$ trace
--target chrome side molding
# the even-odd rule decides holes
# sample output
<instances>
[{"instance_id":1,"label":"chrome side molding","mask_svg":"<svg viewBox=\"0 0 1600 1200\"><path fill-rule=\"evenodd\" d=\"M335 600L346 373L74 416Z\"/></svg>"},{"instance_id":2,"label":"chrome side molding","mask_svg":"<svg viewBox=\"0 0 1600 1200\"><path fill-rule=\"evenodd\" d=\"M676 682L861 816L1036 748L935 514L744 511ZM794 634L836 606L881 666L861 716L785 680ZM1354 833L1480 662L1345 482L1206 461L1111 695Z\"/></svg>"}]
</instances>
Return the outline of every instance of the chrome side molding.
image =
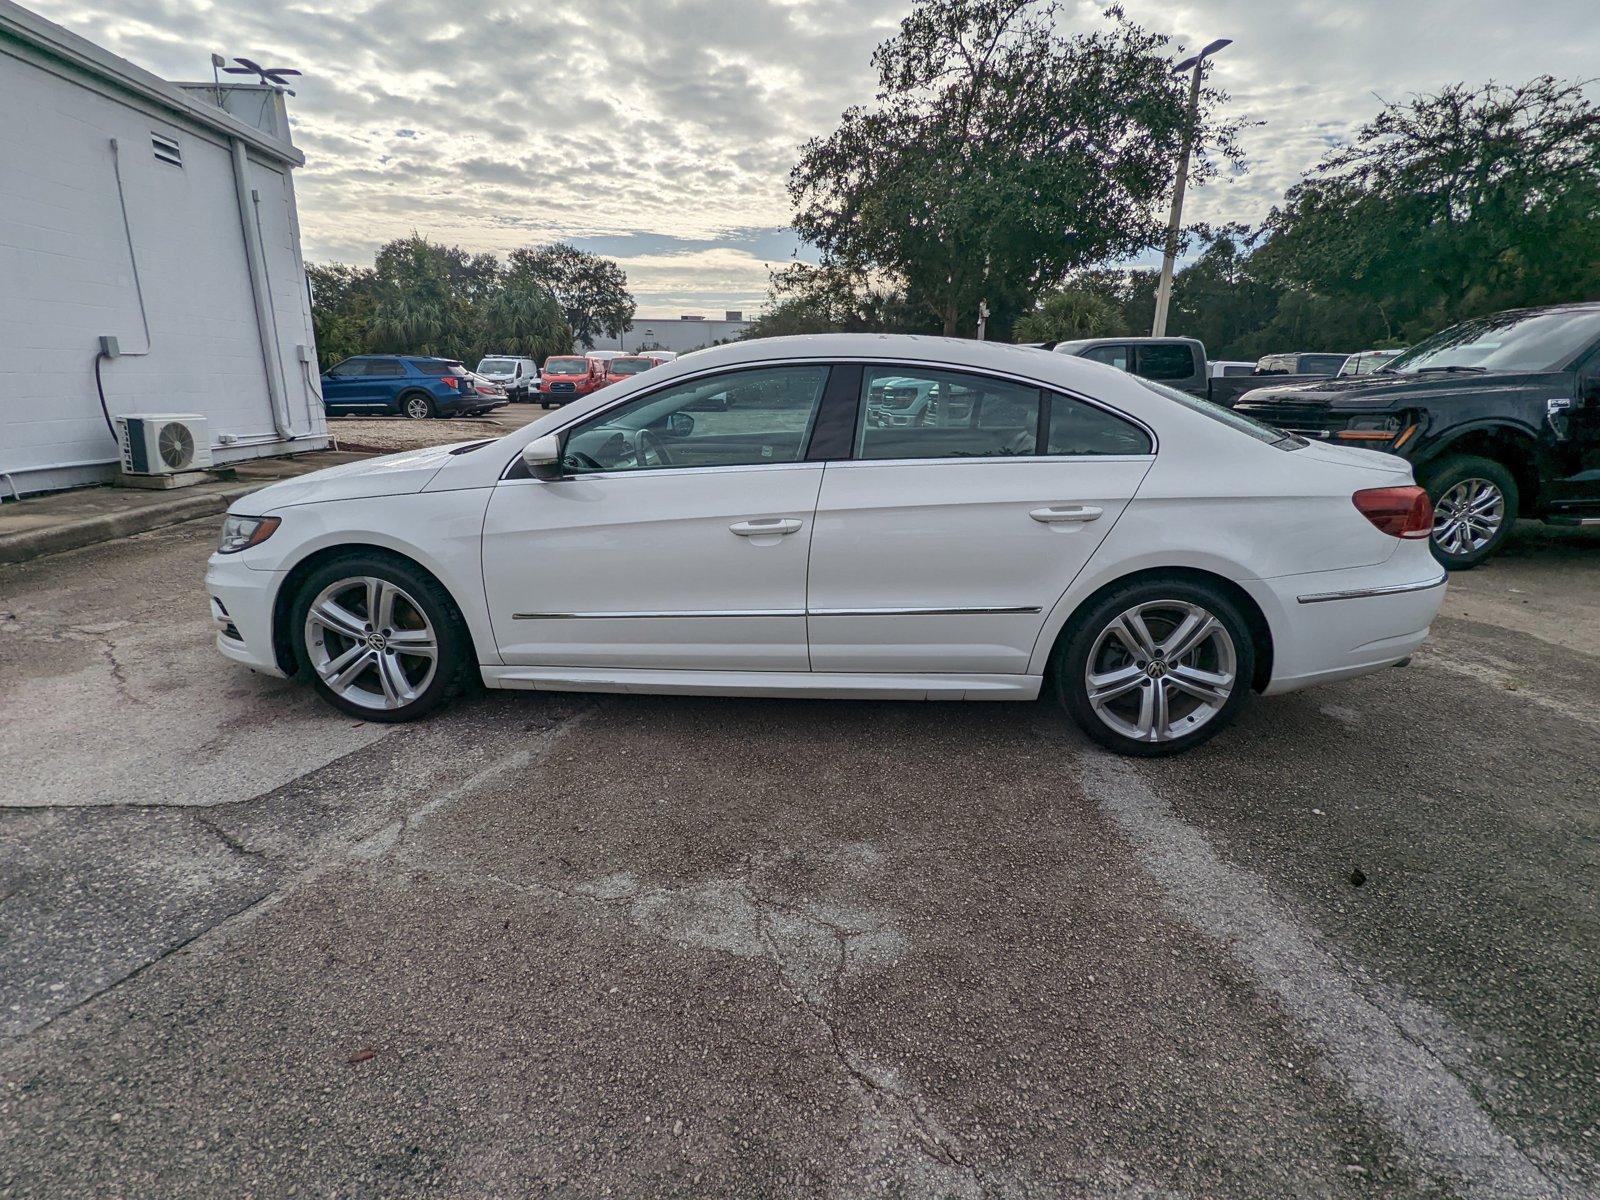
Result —
<instances>
[{"instance_id":1,"label":"chrome side molding","mask_svg":"<svg viewBox=\"0 0 1600 1200\"><path fill-rule=\"evenodd\" d=\"M728 619L754 617L849 617L959 615L1011 615L1040 614L1041 606L1011 606L1007 607L948 607L833 609L812 610L796 609L675 611L671 612L639 611L599 611L514 613L512 619L517 620L642 619Z\"/></svg>"},{"instance_id":2,"label":"chrome side molding","mask_svg":"<svg viewBox=\"0 0 1600 1200\"><path fill-rule=\"evenodd\" d=\"M1331 601L1408 593L1428 590L1445 585L1448 574L1442 574L1435 579L1426 581L1377 587L1302 595L1297 598L1300 604L1322 603Z\"/></svg>"}]
</instances>

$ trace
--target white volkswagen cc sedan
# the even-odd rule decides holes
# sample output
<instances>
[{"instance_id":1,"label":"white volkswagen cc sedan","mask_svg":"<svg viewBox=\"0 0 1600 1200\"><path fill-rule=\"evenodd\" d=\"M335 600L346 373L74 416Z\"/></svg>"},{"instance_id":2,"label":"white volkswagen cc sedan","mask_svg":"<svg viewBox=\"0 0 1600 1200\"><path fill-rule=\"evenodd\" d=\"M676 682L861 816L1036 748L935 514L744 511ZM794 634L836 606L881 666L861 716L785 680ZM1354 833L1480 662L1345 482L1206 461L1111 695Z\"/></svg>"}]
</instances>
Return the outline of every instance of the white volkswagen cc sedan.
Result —
<instances>
[{"instance_id":1,"label":"white volkswagen cc sedan","mask_svg":"<svg viewBox=\"0 0 1600 1200\"><path fill-rule=\"evenodd\" d=\"M1423 642L1446 583L1428 548L1432 512L1406 461L1379 453L1301 440L1171 389L1080 358L970 341L899 336L841 335L751 341L698 352L595 394L502 438L374 458L272 485L235 503L206 577L221 653L258 671L306 680L342 712L382 721L408 720L432 710L475 678L494 688L824 697L1033 700L1047 683L1090 737L1121 752L1150 755L1188 749L1225 728L1251 692L1278 693L1400 664ZM886 384L925 399L911 425L870 420Z\"/></svg>"}]
</instances>

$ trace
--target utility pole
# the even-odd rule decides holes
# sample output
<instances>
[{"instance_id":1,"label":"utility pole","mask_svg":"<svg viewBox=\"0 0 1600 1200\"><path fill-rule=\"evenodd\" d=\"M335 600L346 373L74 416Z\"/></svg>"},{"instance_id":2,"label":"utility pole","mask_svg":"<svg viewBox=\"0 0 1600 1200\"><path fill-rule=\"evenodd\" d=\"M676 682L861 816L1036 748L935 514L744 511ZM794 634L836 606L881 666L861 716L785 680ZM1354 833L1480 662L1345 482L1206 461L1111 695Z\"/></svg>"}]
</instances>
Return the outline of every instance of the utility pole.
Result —
<instances>
[{"instance_id":1,"label":"utility pole","mask_svg":"<svg viewBox=\"0 0 1600 1200\"><path fill-rule=\"evenodd\" d=\"M986 340L986 326L990 311L986 301L981 299L978 309L977 340Z\"/></svg>"},{"instance_id":2,"label":"utility pole","mask_svg":"<svg viewBox=\"0 0 1600 1200\"><path fill-rule=\"evenodd\" d=\"M1231 39L1219 39L1206 46L1199 54L1176 65L1173 69L1175 74L1192 67L1193 71L1180 155L1178 161L1161 275L1157 294L1152 336L1160 337L1165 335L1176 258L1179 246L1182 209L1188 172L1198 120L1198 102L1205 59L1231 44Z\"/></svg>"}]
</instances>

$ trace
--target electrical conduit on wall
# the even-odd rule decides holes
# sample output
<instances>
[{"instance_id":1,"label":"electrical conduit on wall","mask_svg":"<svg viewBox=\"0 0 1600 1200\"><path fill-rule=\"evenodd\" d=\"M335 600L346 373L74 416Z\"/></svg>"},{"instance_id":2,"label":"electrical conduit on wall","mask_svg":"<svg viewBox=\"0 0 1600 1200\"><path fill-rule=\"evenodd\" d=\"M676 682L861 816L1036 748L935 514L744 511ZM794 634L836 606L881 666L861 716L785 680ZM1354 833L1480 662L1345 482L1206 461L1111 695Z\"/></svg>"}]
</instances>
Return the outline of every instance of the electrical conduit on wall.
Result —
<instances>
[{"instance_id":1,"label":"electrical conduit on wall","mask_svg":"<svg viewBox=\"0 0 1600 1200\"><path fill-rule=\"evenodd\" d=\"M267 385L270 412L275 430L285 440L295 439L288 415L288 403L266 271L266 260L255 206L259 204L259 195L249 186L247 157L243 140L234 137L231 142L233 172L240 222L245 241L247 268Z\"/></svg>"}]
</instances>

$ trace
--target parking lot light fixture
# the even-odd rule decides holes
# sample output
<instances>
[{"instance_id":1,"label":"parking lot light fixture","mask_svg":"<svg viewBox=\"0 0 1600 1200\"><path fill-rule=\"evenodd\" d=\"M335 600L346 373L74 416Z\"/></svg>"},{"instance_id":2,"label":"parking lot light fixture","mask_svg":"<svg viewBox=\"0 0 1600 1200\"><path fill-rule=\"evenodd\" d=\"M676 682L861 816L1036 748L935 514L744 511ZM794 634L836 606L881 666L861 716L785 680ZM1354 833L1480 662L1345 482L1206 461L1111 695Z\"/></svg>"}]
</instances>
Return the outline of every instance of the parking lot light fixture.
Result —
<instances>
[{"instance_id":1,"label":"parking lot light fixture","mask_svg":"<svg viewBox=\"0 0 1600 1200\"><path fill-rule=\"evenodd\" d=\"M1197 54L1175 65L1173 69L1175 74L1192 68L1191 84L1181 149L1176 171L1171 209L1151 336L1165 336L1176 256L1178 251L1182 211L1186 182L1198 121L1198 103L1205 60L1232 43L1232 39L1217 39L1208 44Z\"/></svg>"}]
</instances>

